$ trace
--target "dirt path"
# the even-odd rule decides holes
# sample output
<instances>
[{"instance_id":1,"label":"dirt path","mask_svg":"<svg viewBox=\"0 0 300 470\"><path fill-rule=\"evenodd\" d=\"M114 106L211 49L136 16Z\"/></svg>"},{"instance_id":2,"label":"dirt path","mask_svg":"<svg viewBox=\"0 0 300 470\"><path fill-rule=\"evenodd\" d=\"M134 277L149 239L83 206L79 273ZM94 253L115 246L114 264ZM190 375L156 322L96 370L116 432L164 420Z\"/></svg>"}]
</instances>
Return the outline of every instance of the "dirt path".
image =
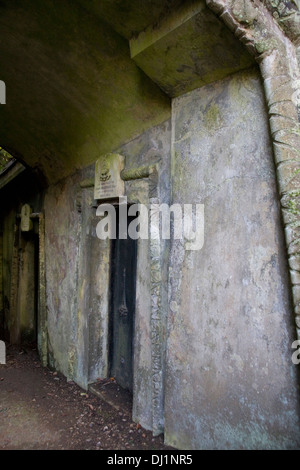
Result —
<instances>
[{"instance_id":1,"label":"dirt path","mask_svg":"<svg viewBox=\"0 0 300 470\"><path fill-rule=\"evenodd\" d=\"M131 420L130 414L125 406L118 409L110 405L91 393L87 394L74 383L68 383L64 377L41 366L36 351L31 349L22 349L8 348L6 365L0 365L0 449L33 449L94 450L98 449L121 450L166 450L172 448L164 446L162 435L155 439L150 432L143 429Z\"/></svg>"}]
</instances>

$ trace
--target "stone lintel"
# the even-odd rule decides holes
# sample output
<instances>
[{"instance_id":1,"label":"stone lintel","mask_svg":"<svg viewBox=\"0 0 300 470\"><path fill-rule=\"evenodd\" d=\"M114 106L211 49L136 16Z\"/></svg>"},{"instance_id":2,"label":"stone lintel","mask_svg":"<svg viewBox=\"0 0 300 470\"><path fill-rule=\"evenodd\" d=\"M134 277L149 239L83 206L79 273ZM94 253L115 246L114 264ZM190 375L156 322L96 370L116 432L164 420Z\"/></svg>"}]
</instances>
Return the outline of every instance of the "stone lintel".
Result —
<instances>
[{"instance_id":1,"label":"stone lintel","mask_svg":"<svg viewBox=\"0 0 300 470\"><path fill-rule=\"evenodd\" d=\"M152 25L135 37L130 40L130 47L131 57L136 63L168 96L173 98L214 81L222 79L231 74L243 69L250 67L254 64L254 60L249 53L225 26L207 7L203 0L196 0L172 11L169 15L162 18L158 24Z\"/></svg>"},{"instance_id":2,"label":"stone lintel","mask_svg":"<svg viewBox=\"0 0 300 470\"><path fill-rule=\"evenodd\" d=\"M202 0L198 0L191 3L183 4L180 9L174 11L169 15L157 26L152 25L135 37L130 40L130 48L131 58L133 58L162 39L173 31L181 26L206 8L205 2Z\"/></svg>"}]
</instances>

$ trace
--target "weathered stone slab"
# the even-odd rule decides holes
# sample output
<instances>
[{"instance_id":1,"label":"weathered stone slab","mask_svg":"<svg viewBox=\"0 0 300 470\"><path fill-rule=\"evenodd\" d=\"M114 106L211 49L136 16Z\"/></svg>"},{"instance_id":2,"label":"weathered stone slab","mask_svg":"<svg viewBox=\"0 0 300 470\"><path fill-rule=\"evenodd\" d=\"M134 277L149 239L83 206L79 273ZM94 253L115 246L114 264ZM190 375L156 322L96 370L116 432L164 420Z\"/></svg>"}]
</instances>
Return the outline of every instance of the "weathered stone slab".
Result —
<instances>
[{"instance_id":1,"label":"weathered stone slab","mask_svg":"<svg viewBox=\"0 0 300 470\"><path fill-rule=\"evenodd\" d=\"M226 27L206 6L204 0L198 0L191 2L183 2L180 8L172 10L154 26L151 25L139 34L130 40L130 46L131 56L138 66L170 97L178 96L206 84L223 78L229 74L250 66L254 63L253 59L244 47L234 37Z\"/></svg>"},{"instance_id":2,"label":"weathered stone slab","mask_svg":"<svg viewBox=\"0 0 300 470\"><path fill-rule=\"evenodd\" d=\"M123 168L125 159L122 155L110 153L105 155L97 160L95 170L95 179L94 198L98 200L99 199L107 199L112 198L119 197L124 195L124 181L122 180L120 175Z\"/></svg>"},{"instance_id":3,"label":"weathered stone slab","mask_svg":"<svg viewBox=\"0 0 300 470\"><path fill-rule=\"evenodd\" d=\"M281 223L271 142L264 100L259 78L256 72L247 72L202 88L173 100L173 122L174 128L172 173L173 203L203 203L205 207L205 222L204 245L200 251L187 252L178 240L172 241L170 268L170 312L169 316L165 402L165 439L168 444L184 449L272 449L299 448L299 396L297 392L297 370L291 359L291 344L296 338L290 294L284 235Z\"/></svg>"}]
</instances>

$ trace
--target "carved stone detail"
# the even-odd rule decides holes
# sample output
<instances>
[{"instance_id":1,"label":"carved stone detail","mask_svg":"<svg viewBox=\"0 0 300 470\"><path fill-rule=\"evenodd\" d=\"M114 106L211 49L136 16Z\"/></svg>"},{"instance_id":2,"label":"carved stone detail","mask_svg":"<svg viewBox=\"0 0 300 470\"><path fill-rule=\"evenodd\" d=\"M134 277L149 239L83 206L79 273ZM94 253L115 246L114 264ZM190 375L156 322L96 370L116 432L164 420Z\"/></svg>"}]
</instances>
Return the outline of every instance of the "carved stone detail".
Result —
<instances>
[{"instance_id":1,"label":"carved stone detail","mask_svg":"<svg viewBox=\"0 0 300 470\"><path fill-rule=\"evenodd\" d=\"M114 198L124 196L124 181L121 179L120 174L123 169L124 165L125 157L118 154L110 153L105 155L104 155L96 161L95 168L95 175L94 196L94 200Z\"/></svg>"},{"instance_id":2,"label":"carved stone detail","mask_svg":"<svg viewBox=\"0 0 300 470\"><path fill-rule=\"evenodd\" d=\"M107 159L108 158L105 158L102 163L100 172L99 173L99 177L100 181L105 182L103 181L108 181L111 177L109 165Z\"/></svg>"},{"instance_id":3,"label":"carved stone detail","mask_svg":"<svg viewBox=\"0 0 300 470\"><path fill-rule=\"evenodd\" d=\"M299 0L264 0L263 2L272 14L273 17L286 34L293 42L297 43L300 39L300 4Z\"/></svg>"},{"instance_id":4,"label":"carved stone detail","mask_svg":"<svg viewBox=\"0 0 300 470\"><path fill-rule=\"evenodd\" d=\"M161 269L161 241L158 239L150 239L150 255L151 289L151 335L152 357L152 429L154 435L158 435L163 432L164 427L163 420L163 370L162 331L161 291L162 276ZM159 198L150 198L150 204L159 204ZM158 222L157 218L153 217L153 220L150 221L151 226Z\"/></svg>"},{"instance_id":5,"label":"carved stone detail","mask_svg":"<svg viewBox=\"0 0 300 470\"><path fill-rule=\"evenodd\" d=\"M148 178L154 170L155 169L155 165L146 165L148 166L144 166L127 170L123 170L121 173L121 178L125 181L134 180L144 178Z\"/></svg>"},{"instance_id":6,"label":"carved stone detail","mask_svg":"<svg viewBox=\"0 0 300 470\"><path fill-rule=\"evenodd\" d=\"M264 6L264 2L275 8L282 17L288 6L293 9L294 20L299 20L296 2L269 1L261 2L256 0L253 4L258 12L255 22L251 23L251 17L247 23L243 16L243 22L238 21L239 17L232 10L233 5L237 11L237 4L242 4L242 0L206 0L207 5L215 12L234 33L255 57L260 66L268 108L277 175L277 180L283 219L285 227L285 233L291 282L297 334L300 340L300 197L300 78L300 74L296 49L286 38L283 32L279 29L270 12Z\"/></svg>"},{"instance_id":7,"label":"carved stone detail","mask_svg":"<svg viewBox=\"0 0 300 470\"><path fill-rule=\"evenodd\" d=\"M162 340L163 322L162 316L161 299L162 268L161 263L161 240L149 239L150 266L151 312L151 352L152 374L152 429L153 435L158 435L162 433L164 428L164 400L163 377L164 364ZM158 164L154 164L133 169L121 171L121 176L124 181L136 180L143 178L148 178L149 190L149 204L159 204L159 199L157 198L158 188ZM148 222L152 228L157 221L156 219ZM153 215L150 210L150 216Z\"/></svg>"}]
</instances>

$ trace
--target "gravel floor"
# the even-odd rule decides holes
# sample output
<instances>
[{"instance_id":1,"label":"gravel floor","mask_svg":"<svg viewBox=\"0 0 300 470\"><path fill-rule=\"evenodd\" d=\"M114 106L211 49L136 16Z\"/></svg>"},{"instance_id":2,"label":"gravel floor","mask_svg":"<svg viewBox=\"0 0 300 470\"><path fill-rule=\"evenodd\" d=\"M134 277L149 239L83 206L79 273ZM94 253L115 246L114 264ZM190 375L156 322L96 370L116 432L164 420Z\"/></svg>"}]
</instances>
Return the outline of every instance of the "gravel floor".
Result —
<instances>
[{"instance_id":1,"label":"gravel floor","mask_svg":"<svg viewBox=\"0 0 300 470\"><path fill-rule=\"evenodd\" d=\"M67 382L62 375L41 366L36 350L31 348L16 348L8 347L6 365L0 365L0 449L37 450L55 449L72 450L172 450L163 444L163 436L154 438L150 432L143 429L139 424L132 422L128 407L122 405L122 399L117 406L113 406L91 393L86 393L74 383Z\"/></svg>"}]
</instances>

